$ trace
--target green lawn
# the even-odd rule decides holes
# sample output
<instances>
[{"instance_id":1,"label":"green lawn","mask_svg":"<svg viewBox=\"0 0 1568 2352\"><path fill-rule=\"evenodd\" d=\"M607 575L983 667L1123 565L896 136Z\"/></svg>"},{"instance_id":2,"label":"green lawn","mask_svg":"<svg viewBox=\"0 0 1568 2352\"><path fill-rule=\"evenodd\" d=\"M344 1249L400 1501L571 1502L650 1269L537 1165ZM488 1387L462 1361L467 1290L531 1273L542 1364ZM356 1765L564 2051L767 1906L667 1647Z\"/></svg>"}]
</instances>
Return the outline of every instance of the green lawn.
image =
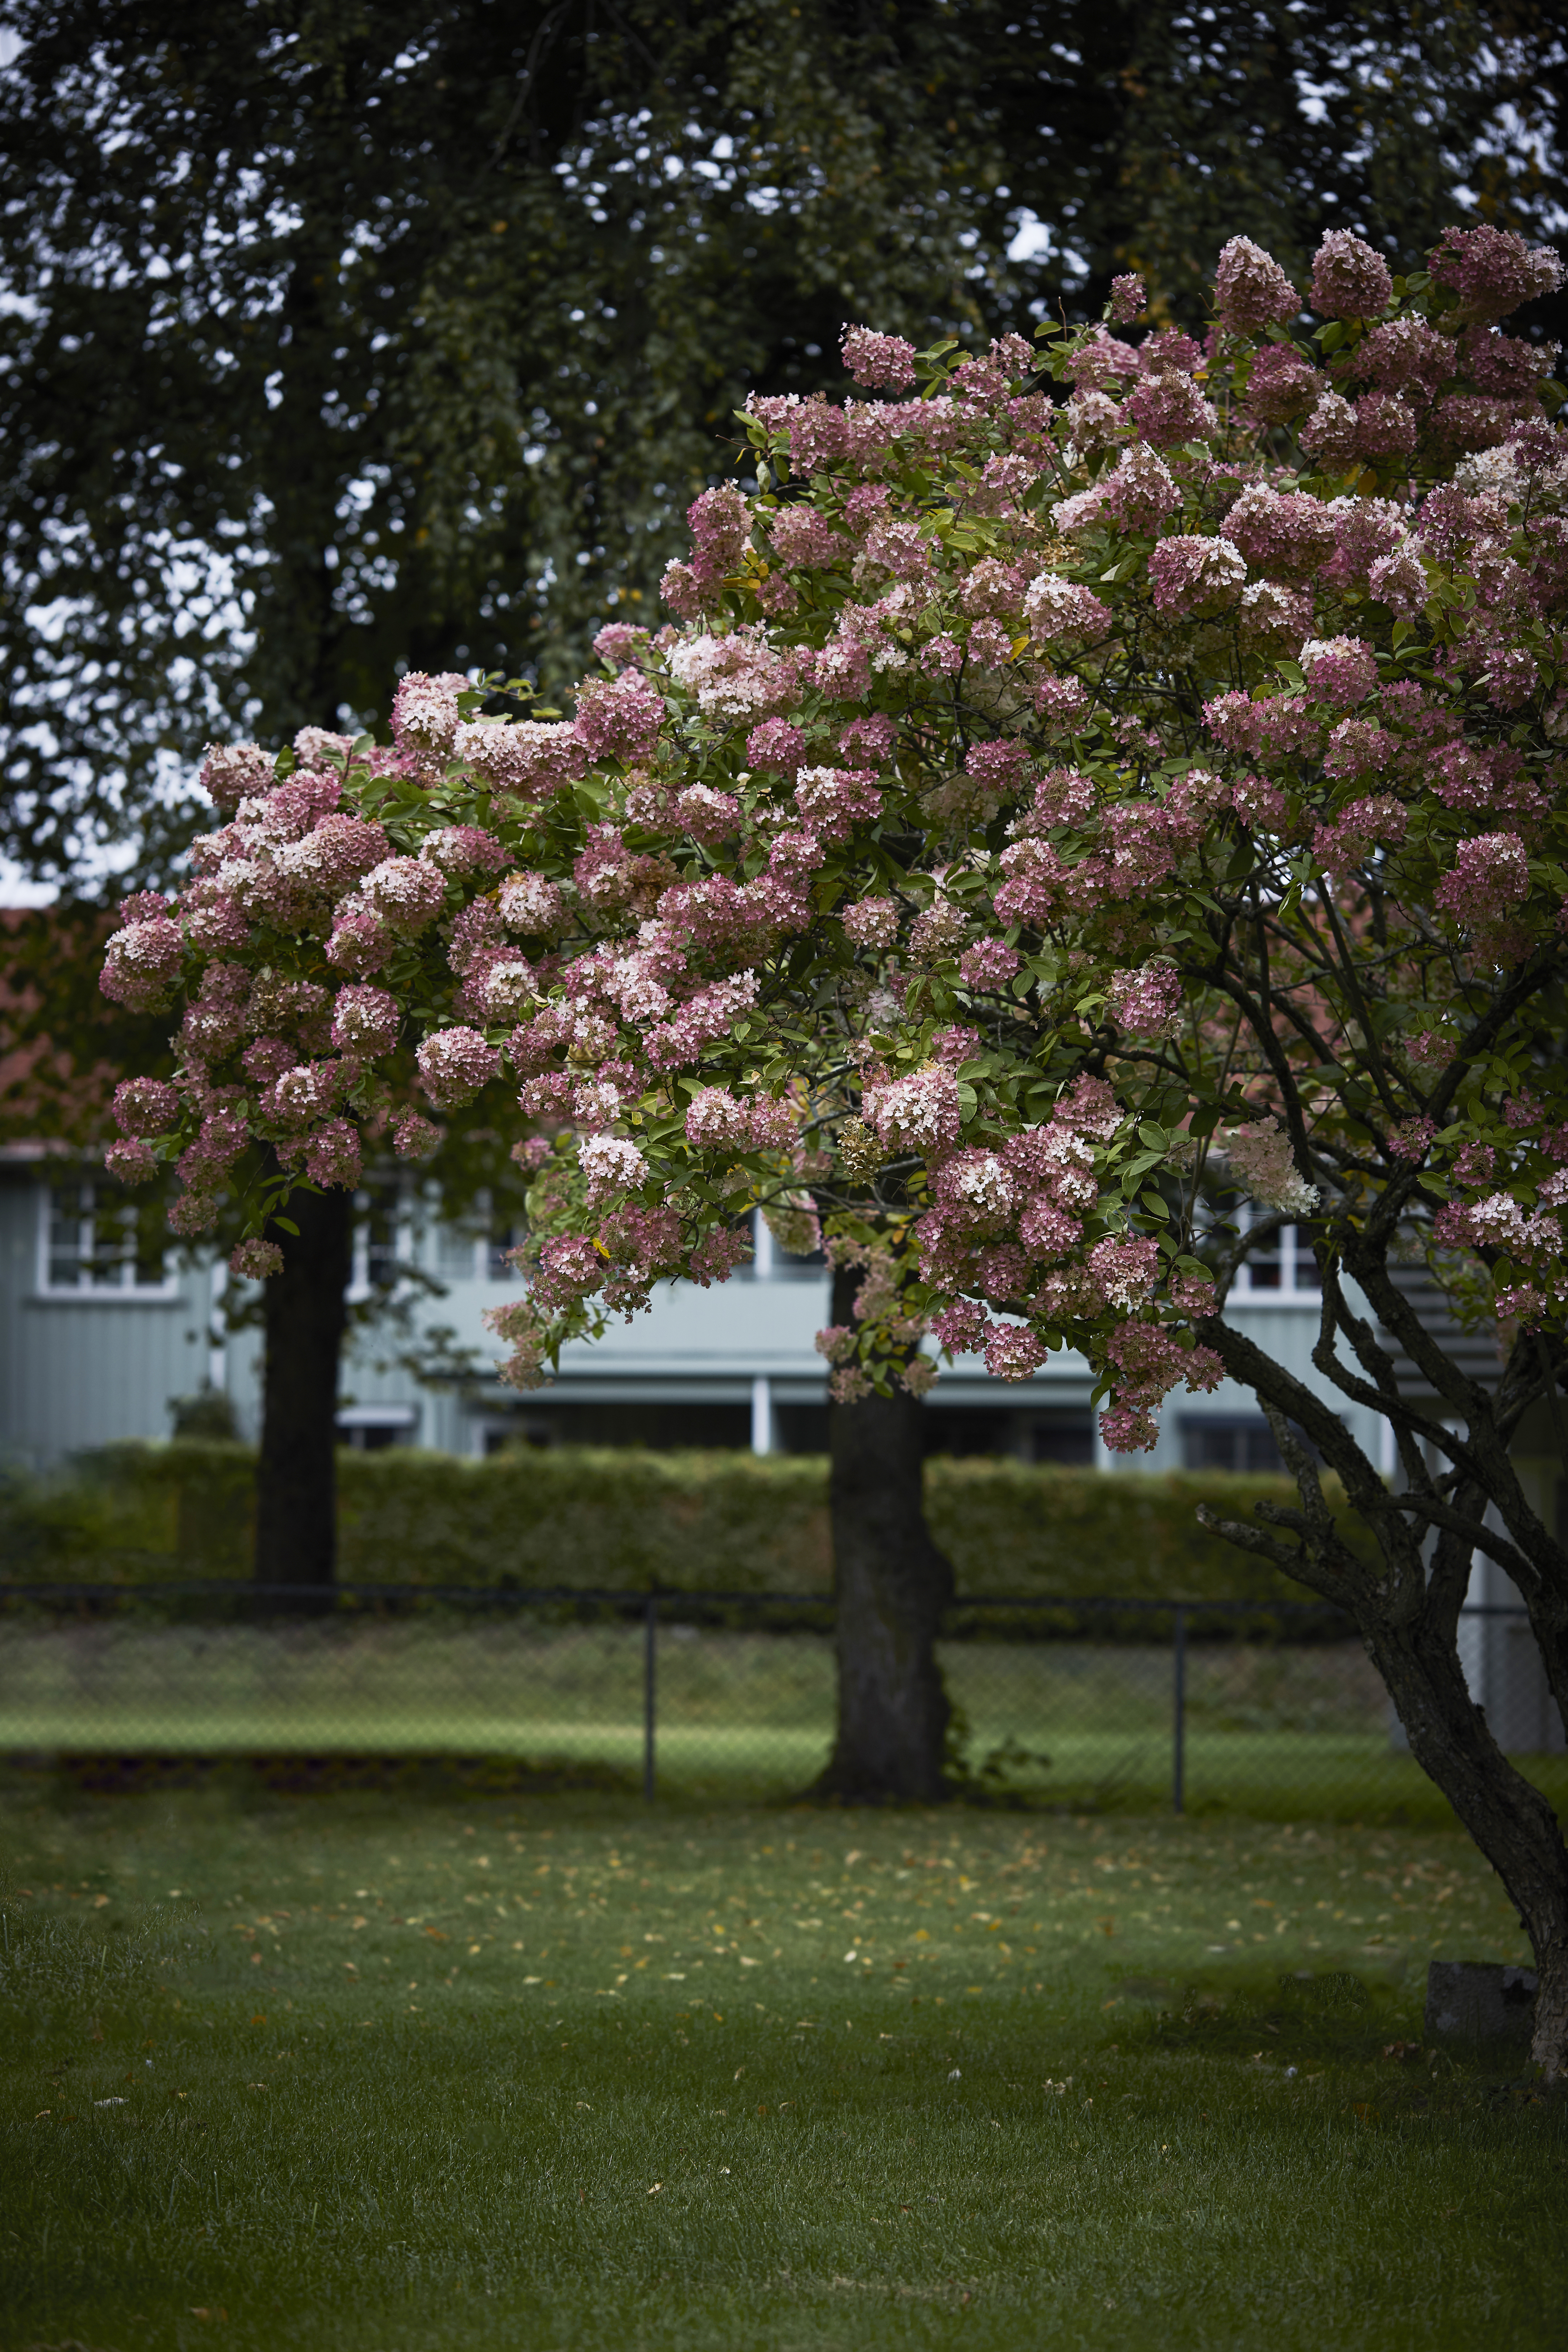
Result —
<instances>
[{"instance_id":1,"label":"green lawn","mask_svg":"<svg viewBox=\"0 0 1568 2352\"><path fill-rule=\"evenodd\" d=\"M602 1768L636 1786L642 1771L642 1631L633 1623L543 1625L531 1618L473 1623L441 1616L416 1622L307 1623L270 1627L163 1625L126 1618L97 1623L0 1624L0 1750L237 1755L264 1751L452 1753ZM1385 1696L1359 1644L1297 1648L1222 1643L1189 1651L1185 1790L1189 1809L1296 1817L1445 1821L1445 1803L1409 1759L1390 1749ZM1172 1662L1168 1647L972 1640L942 1645L948 1685L967 1725L970 1768L1005 1749L1007 1790L1049 1804L1145 1811L1170 1802L1172 1766ZM715 1801L781 1799L808 1785L826 1763L833 1735L834 1676L831 1641L822 1634L768 1635L666 1627L658 1643L659 1784ZM1568 1758L1525 1761L1561 1808L1568 1808Z\"/></svg>"},{"instance_id":2,"label":"green lawn","mask_svg":"<svg viewBox=\"0 0 1568 2352\"><path fill-rule=\"evenodd\" d=\"M1517 1926L1485 1866L1454 1831L965 1811L872 1814L579 1798L444 1803L180 1795L89 1801L16 1773L4 1786L0 2344L134 2352L202 2345L359 2352L837 2352L837 2347L1558 2347L1567 2284L1565 2112L1527 2087L1517 2053L1467 2058L1420 2048L1424 1969L1430 1956L1523 1958Z\"/></svg>"}]
</instances>

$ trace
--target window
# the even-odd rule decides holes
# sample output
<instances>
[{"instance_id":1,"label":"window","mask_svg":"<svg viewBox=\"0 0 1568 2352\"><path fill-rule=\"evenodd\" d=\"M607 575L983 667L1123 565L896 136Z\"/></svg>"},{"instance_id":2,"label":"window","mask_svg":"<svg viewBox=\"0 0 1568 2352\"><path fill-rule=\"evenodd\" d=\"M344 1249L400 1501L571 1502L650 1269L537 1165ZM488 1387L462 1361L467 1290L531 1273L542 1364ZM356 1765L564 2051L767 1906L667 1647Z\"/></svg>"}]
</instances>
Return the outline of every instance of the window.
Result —
<instances>
[{"instance_id":1,"label":"window","mask_svg":"<svg viewBox=\"0 0 1568 2352\"><path fill-rule=\"evenodd\" d=\"M760 1208L750 1212L745 1221L736 1221L742 1231L749 1223L753 1255L751 1263L741 1270L743 1277L761 1281L777 1282L820 1281L828 1272L826 1257L820 1247L808 1255L795 1255L784 1250L773 1234Z\"/></svg>"},{"instance_id":2,"label":"window","mask_svg":"<svg viewBox=\"0 0 1568 2352\"><path fill-rule=\"evenodd\" d=\"M166 1238L161 1209L127 1199L119 1187L90 1178L75 1177L54 1182L41 1196L40 1289L51 1296L99 1298L170 1297L177 1287L169 1268Z\"/></svg>"},{"instance_id":3,"label":"window","mask_svg":"<svg viewBox=\"0 0 1568 2352\"><path fill-rule=\"evenodd\" d=\"M1321 1296L1321 1273L1310 1245L1293 1223L1277 1230L1251 1254L1239 1270L1234 1295L1239 1298L1317 1301Z\"/></svg>"},{"instance_id":4,"label":"window","mask_svg":"<svg viewBox=\"0 0 1568 2352\"><path fill-rule=\"evenodd\" d=\"M509 1282L518 1279L518 1270L510 1261L509 1253L521 1245L526 1234L526 1224L521 1220L513 1222L493 1214L485 1239L485 1278L492 1282Z\"/></svg>"},{"instance_id":5,"label":"window","mask_svg":"<svg viewBox=\"0 0 1568 2352\"><path fill-rule=\"evenodd\" d=\"M359 1451L383 1450L389 1447L412 1443L419 1424L421 1410L418 1405L386 1405L363 1407L339 1407L336 1418L337 1443Z\"/></svg>"},{"instance_id":6,"label":"window","mask_svg":"<svg viewBox=\"0 0 1568 2352\"><path fill-rule=\"evenodd\" d=\"M477 1244L474 1232L467 1226L443 1223L437 1227L436 1247L436 1272L443 1281L469 1280L475 1278Z\"/></svg>"},{"instance_id":7,"label":"window","mask_svg":"<svg viewBox=\"0 0 1568 2352\"><path fill-rule=\"evenodd\" d=\"M352 1297L363 1298L374 1289L392 1289L399 1279L399 1267L412 1258L412 1235L409 1223L409 1203L401 1186L395 1183L370 1186L355 1194L355 1216L350 1289Z\"/></svg>"},{"instance_id":8,"label":"window","mask_svg":"<svg viewBox=\"0 0 1568 2352\"><path fill-rule=\"evenodd\" d=\"M1263 1416L1198 1415L1184 1416L1181 1424L1184 1466L1188 1471L1223 1471L1247 1473L1279 1473L1285 1468L1270 1427Z\"/></svg>"},{"instance_id":9,"label":"window","mask_svg":"<svg viewBox=\"0 0 1568 2352\"><path fill-rule=\"evenodd\" d=\"M1230 1296L1231 1303L1247 1302L1267 1303L1297 1302L1315 1305L1321 1298L1321 1274L1309 1242L1294 1223L1274 1230L1262 1239L1239 1267ZM1250 1202L1222 1194L1206 1213L1200 1208L1200 1221L1233 1225L1243 1235L1268 1213Z\"/></svg>"},{"instance_id":10,"label":"window","mask_svg":"<svg viewBox=\"0 0 1568 2352\"><path fill-rule=\"evenodd\" d=\"M443 1283L479 1281L508 1285L520 1279L518 1269L510 1261L510 1254L521 1246L528 1235L526 1220L515 1208L496 1205L481 1192L467 1208L438 1223L435 1229L434 1272Z\"/></svg>"}]
</instances>

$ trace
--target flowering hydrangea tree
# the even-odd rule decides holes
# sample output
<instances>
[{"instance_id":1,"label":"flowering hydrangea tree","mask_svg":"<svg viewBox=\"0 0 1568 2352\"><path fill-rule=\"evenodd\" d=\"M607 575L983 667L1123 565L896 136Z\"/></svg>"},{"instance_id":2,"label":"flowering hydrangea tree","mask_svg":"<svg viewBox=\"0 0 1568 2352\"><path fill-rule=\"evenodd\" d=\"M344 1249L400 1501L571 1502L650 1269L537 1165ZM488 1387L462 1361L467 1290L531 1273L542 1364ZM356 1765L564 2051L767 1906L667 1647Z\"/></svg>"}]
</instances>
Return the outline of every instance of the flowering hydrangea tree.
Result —
<instances>
[{"instance_id":1,"label":"flowering hydrangea tree","mask_svg":"<svg viewBox=\"0 0 1568 2352\"><path fill-rule=\"evenodd\" d=\"M462 677L404 680L391 752L316 738L273 765L251 747L212 754L205 776L226 816L178 904L132 902L103 983L131 1003L185 993L178 1103L126 1094L124 1172L177 1151L194 1227L249 1140L264 1139L285 1182L350 1183L373 1132L417 1157L441 1114L482 1094L513 1103L533 1184L527 1294L493 1318L520 1386L668 1278L721 1280L743 1255L741 1213L759 1202L786 1247L825 1246L837 1272L826 1353L837 1402L867 1409L929 1388L938 1346L1022 1380L1067 1345L1096 1367L1113 1446L1148 1446L1163 1398L1235 1376L1258 1394L1301 1486L1300 1508L1228 1533L1354 1612L1413 1743L1518 1898L1545 1970L1539 2048L1555 2067L1568 2030L1568 1862L1550 1807L1500 1754L1458 1668L1454 1621L1478 1548L1516 1580L1560 1706L1568 1701L1568 1562L1510 1458L1524 1414L1556 1399L1568 1297L1568 1074L1560 1056L1568 770L1568 452L1548 348L1502 332L1500 319L1559 281L1556 257L1484 226L1449 232L1411 278L1347 232L1325 237L1306 290L1242 236L1222 254L1208 334L1126 337L1143 289L1121 278L1101 326L962 353L852 328L844 356L865 398L752 397L742 419L752 488L711 488L690 508L691 552L665 575L669 627L605 629L574 717L508 716ZM838 1569L862 1540L868 1729L838 1785L921 1793L938 1785L944 1707L928 1654L943 1579L917 1526L879 1538L846 1502ZM1293 1221L1319 1260L1323 1379L1392 1424L1404 1473L1394 1492L1328 1404L1221 1317L1238 1264ZM1394 1269L1415 1256L1503 1335L1498 1384L1476 1385L1414 1313ZM383 1065L394 1032L415 1036L428 1118L393 1103ZM1345 1548L1319 1488L1321 1459L1371 1528L1375 1565ZM264 1215L243 1263L264 1269ZM1391 1339L1420 1377L1400 1388Z\"/></svg>"}]
</instances>

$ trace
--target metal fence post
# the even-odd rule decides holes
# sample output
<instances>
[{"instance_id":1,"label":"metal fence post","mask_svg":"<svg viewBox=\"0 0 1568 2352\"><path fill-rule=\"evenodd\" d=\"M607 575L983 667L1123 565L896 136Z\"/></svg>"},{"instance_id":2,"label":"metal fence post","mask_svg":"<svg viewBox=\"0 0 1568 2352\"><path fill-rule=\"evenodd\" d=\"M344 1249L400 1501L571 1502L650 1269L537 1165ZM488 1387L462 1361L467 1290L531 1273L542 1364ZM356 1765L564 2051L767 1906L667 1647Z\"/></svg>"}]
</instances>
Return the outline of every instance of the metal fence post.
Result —
<instances>
[{"instance_id":1,"label":"metal fence post","mask_svg":"<svg viewBox=\"0 0 1568 2352\"><path fill-rule=\"evenodd\" d=\"M650 1593L646 1601L644 1653L644 1754L643 1793L646 1801L651 1804L655 1800L656 1778L657 1689L656 1661L657 1657L658 1593Z\"/></svg>"},{"instance_id":2,"label":"metal fence post","mask_svg":"<svg viewBox=\"0 0 1568 2352\"><path fill-rule=\"evenodd\" d=\"M1181 1815L1184 1809L1184 1732L1186 1611L1178 1604L1173 1611L1172 1801L1173 1813Z\"/></svg>"}]
</instances>

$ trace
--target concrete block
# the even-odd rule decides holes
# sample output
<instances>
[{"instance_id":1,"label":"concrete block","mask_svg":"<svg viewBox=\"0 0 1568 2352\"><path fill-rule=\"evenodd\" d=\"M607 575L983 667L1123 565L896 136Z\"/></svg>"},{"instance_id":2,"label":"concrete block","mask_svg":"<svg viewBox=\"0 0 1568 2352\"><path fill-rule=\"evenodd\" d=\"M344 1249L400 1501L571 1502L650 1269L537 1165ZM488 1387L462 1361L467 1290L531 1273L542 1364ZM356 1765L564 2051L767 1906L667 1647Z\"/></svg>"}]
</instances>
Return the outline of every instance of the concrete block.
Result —
<instances>
[{"instance_id":1,"label":"concrete block","mask_svg":"<svg viewBox=\"0 0 1568 2352\"><path fill-rule=\"evenodd\" d=\"M1535 1971L1516 1966L1474 1961L1434 1961L1429 1964L1425 2017L1426 2033L1430 2040L1488 2042L1527 2037L1531 2028L1538 1979Z\"/></svg>"}]
</instances>

